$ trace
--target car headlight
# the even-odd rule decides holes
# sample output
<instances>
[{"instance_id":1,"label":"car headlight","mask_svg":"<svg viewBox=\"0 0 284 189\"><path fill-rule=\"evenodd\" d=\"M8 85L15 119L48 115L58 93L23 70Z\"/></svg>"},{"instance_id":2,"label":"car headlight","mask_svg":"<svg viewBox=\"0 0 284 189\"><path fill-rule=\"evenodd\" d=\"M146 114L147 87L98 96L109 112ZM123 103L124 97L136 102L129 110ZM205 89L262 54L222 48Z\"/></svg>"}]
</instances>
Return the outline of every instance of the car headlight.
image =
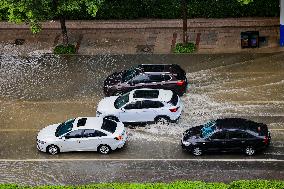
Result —
<instances>
[{"instance_id":1,"label":"car headlight","mask_svg":"<svg viewBox=\"0 0 284 189\"><path fill-rule=\"evenodd\" d=\"M187 141L183 141L183 144L186 146L190 146L191 143Z\"/></svg>"},{"instance_id":2,"label":"car headlight","mask_svg":"<svg viewBox=\"0 0 284 189\"><path fill-rule=\"evenodd\" d=\"M102 112L98 111L96 113L97 117L98 116L102 115Z\"/></svg>"}]
</instances>

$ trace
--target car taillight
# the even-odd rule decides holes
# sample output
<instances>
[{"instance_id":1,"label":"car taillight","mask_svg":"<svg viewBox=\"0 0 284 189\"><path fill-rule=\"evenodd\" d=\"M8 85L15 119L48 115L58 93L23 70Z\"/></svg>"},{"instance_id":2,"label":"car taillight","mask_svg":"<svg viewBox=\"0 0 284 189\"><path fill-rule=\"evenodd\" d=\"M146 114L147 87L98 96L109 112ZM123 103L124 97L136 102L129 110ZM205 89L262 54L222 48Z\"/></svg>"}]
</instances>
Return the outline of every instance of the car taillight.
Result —
<instances>
[{"instance_id":1,"label":"car taillight","mask_svg":"<svg viewBox=\"0 0 284 189\"><path fill-rule=\"evenodd\" d=\"M263 143L267 145L269 141L268 137L266 135L263 142L265 142Z\"/></svg>"},{"instance_id":2,"label":"car taillight","mask_svg":"<svg viewBox=\"0 0 284 189\"><path fill-rule=\"evenodd\" d=\"M172 112L177 112L179 108L180 107L175 107L177 108L174 108L168 109Z\"/></svg>"},{"instance_id":3,"label":"car taillight","mask_svg":"<svg viewBox=\"0 0 284 189\"><path fill-rule=\"evenodd\" d=\"M122 140L122 136L117 136L119 137L115 137L116 140Z\"/></svg>"},{"instance_id":4,"label":"car taillight","mask_svg":"<svg viewBox=\"0 0 284 189\"><path fill-rule=\"evenodd\" d=\"M184 85L185 81L184 80L180 80L178 81L177 82L177 86L181 86Z\"/></svg>"}]
</instances>

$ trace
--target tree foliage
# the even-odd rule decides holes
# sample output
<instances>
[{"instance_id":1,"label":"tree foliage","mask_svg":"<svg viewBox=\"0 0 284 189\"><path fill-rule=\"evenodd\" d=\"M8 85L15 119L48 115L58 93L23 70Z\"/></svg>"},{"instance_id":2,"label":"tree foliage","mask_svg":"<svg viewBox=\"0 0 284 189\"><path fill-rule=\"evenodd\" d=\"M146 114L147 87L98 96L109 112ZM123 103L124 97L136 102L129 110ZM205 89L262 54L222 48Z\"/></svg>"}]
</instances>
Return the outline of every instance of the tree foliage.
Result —
<instances>
[{"instance_id":1,"label":"tree foliage","mask_svg":"<svg viewBox=\"0 0 284 189\"><path fill-rule=\"evenodd\" d=\"M7 18L11 22L18 24L21 23L25 23L29 24L32 32L37 34L41 29L40 21L42 21L59 19L60 17L73 12L78 12L82 10L82 9L87 10L88 14L94 17L103 1L104 0L0 0L0 19Z\"/></svg>"},{"instance_id":2,"label":"tree foliage","mask_svg":"<svg viewBox=\"0 0 284 189\"><path fill-rule=\"evenodd\" d=\"M242 4L248 4L254 1L252 0L236 0Z\"/></svg>"}]
</instances>

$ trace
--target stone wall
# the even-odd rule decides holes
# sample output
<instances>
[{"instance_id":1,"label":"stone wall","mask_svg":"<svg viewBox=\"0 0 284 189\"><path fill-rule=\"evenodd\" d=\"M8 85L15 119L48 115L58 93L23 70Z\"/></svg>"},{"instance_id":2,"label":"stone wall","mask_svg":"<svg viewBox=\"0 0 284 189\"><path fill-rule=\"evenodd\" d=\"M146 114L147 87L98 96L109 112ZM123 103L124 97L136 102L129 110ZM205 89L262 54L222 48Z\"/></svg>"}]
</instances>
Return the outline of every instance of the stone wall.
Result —
<instances>
[{"instance_id":1,"label":"stone wall","mask_svg":"<svg viewBox=\"0 0 284 189\"><path fill-rule=\"evenodd\" d=\"M134 53L170 53L174 33L177 33L176 41L181 43L182 37L182 20L134 20L132 21L67 21L67 26L69 33L69 37L71 42L80 46L79 51L80 54L117 53L131 54ZM266 37L266 43L261 44L260 49L264 49L279 46L279 18L241 18L239 19L192 19L188 20L188 26L189 40L195 42L197 34L200 33L199 53L246 51L248 49L241 49L240 33L244 31L259 31L261 36ZM0 52L10 51L11 48L17 52L26 53L40 50L51 51L53 47L61 41L60 23L53 21L42 23L43 31L36 35L31 34L28 25L17 25L5 22L0 22ZM14 45L16 39L25 39L24 45Z\"/></svg>"}]
</instances>

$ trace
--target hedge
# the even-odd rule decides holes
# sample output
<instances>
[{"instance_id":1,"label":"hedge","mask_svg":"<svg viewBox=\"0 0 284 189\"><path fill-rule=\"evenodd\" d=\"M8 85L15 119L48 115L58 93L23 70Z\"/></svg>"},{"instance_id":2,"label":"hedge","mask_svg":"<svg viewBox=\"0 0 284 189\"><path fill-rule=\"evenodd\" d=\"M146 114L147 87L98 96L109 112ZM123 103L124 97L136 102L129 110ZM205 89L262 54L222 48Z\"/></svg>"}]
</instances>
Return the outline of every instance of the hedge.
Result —
<instances>
[{"instance_id":1,"label":"hedge","mask_svg":"<svg viewBox=\"0 0 284 189\"><path fill-rule=\"evenodd\" d=\"M77 186L22 186L20 185L0 184L0 189L284 189L284 181L279 181L257 180L252 180L250 181L243 180L239 181L235 181L228 184L220 183L207 183L199 181L180 181L169 183L142 183L144 184L138 183L114 183L96 184Z\"/></svg>"},{"instance_id":2,"label":"hedge","mask_svg":"<svg viewBox=\"0 0 284 189\"><path fill-rule=\"evenodd\" d=\"M255 0L251 3L247 5L242 5L236 0L188 0L188 18L217 18L240 17L277 17L280 15L279 2L278 0ZM181 18L181 9L180 4L181 0L105 0L103 5L99 10L95 19L126 19L149 18L170 19L174 19ZM73 14L68 16L69 19L94 19L89 16L83 12Z\"/></svg>"}]
</instances>

